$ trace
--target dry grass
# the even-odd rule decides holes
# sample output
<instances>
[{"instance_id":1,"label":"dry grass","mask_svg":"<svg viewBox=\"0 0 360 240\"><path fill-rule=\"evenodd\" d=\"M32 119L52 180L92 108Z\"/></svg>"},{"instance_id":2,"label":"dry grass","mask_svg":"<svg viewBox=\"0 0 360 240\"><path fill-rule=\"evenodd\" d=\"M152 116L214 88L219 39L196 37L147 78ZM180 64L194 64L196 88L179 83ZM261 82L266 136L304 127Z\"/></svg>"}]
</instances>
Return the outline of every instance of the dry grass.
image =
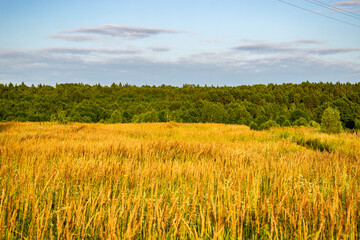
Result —
<instances>
[{"instance_id":1,"label":"dry grass","mask_svg":"<svg viewBox=\"0 0 360 240\"><path fill-rule=\"evenodd\" d=\"M359 136L352 134L330 135L320 134L310 129L276 129L269 132L250 131L248 127L242 126L214 124L118 124L114 125L88 124L57 125L50 123L0 123L0 237L10 239L66 239L79 238L122 239L126 238L165 239L331 239L360 239L360 145ZM317 150L299 145L290 138L300 136L304 138L317 138L333 147L331 152Z\"/></svg>"}]
</instances>

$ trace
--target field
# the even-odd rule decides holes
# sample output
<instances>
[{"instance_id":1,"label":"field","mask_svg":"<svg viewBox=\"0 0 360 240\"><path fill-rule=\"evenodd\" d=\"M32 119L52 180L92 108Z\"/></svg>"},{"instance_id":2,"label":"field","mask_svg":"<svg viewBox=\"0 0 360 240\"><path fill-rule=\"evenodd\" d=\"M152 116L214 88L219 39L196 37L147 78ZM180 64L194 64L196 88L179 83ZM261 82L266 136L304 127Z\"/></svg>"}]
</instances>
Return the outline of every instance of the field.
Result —
<instances>
[{"instance_id":1,"label":"field","mask_svg":"<svg viewBox=\"0 0 360 240\"><path fill-rule=\"evenodd\" d=\"M345 133L337 135L322 134L311 128L277 128L266 131L251 131L247 126L215 124L180 124L176 123L128 124L84 124L24 123L10 122L0 124L0 238L13 239L169 239L360 239L360 135Z\"/></svg>"}]
</instances>

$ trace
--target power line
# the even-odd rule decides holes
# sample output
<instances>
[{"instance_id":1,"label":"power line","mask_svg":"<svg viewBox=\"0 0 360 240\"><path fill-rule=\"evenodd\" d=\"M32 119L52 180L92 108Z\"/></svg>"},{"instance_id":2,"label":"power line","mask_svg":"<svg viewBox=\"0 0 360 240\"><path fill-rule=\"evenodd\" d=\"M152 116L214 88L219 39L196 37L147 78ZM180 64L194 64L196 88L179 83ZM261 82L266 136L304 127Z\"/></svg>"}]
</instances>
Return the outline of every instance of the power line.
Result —
<instances>
[{"instance_id":1,"label":"power line","mask_svg":"<svg viewBox=\"0 0 360 240\"><path fill-rule=\"evenodd\" d=\"M355 27L360 28L360 25L358 25L351 23L335 18L319 13L312 10L307 9L299 6L282 0L277 0L281 2L289 5L303 10L309 12L325 17L333 20L347 24Z\"/></svg>"},{"instance_id":2,"label":"power line","mask_svg":"<svg viewBox=\"0 0 360 240\"><path fill-rule=\"evenodd\" d=\"M360 15L352 12L350 11L345 10L345 9L333 6L326 3L321 2L321 1L316 0L312 0L314 1L322 4L333 8L339 11L347 12L349 14L360 17Z\"/></svg>"},{"instance_id":3,"label":"power line","mask_svg":"<svg viewBox=\"0 0 360 240\"><path fill-rule=\"evenodd\" d=\"M311 3L328 9L344 15L358 19L360 19L360 15L354 14L350 12L345 10L345 9L338 8L325 3L319 2L321 1L313 0L304 0Z\"/></svg>"}]
</instances>

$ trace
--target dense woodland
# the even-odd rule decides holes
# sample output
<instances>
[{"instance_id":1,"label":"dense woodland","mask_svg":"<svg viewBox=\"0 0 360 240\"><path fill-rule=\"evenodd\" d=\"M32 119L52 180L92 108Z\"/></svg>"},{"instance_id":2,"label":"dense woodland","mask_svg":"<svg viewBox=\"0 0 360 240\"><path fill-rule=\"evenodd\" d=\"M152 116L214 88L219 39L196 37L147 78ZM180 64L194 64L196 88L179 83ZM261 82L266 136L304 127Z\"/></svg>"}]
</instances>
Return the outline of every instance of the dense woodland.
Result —
<instances>
[{"instance_id":1,"label":"dense woodland","mask_svg":"<svg viewBox=\"0 0 360 240\"><path fill-rule=\"evenodd\" d=\"M54 86L43 85L33 86L6 84L0 84L0 121L57 121L62 123L71 122L82 122L91 123L102 122L106 123L153 122L163 122L172 121L188 123L208 122L234 124L256 125L263 128L270 123L287 126L315 125L320 122L324 110L330 106L339 110L343 127L349 129L360 129L360 83L353 84L329 83L314 83L304 82L300 84L262 85L227 87L185 85L178 87L162 85L158 86L138 86L115 84L108 86L80 84L58 84Z\"/></svg>"}]
</instances>

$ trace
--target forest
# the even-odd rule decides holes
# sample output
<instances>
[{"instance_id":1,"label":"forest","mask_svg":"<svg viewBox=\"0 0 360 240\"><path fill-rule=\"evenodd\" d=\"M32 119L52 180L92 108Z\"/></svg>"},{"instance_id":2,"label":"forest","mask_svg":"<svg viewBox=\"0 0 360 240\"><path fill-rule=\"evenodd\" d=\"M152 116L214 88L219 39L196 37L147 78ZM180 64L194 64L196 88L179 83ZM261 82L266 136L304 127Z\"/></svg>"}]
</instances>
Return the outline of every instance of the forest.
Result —
<instances>
[{"instance_id":1,"label":"forest","mask_svg":"<svg viewBox=\"0 0 360 240\"><path fill-rule=\"evenodd\" d=\"M320 123L323 112L329 107L339 109L341 123L345 129L360 129L360 83L316 83L304 82L300 84L290 84L246 85L233 87L203 86L186 84L180 87L166 85L156 86L135 86L127 84L114 84L110 86L92 85L76 83L57 84L53 86L48 85L28 86L23 83L19 85L10 84L0 84L0 121L5 122L11 121L32 122L55 121L61 123L75 122L92 123L128 123L151 122L166 122L173 121L181 123L219 123L247 125L254 128L265 129L269 126L277 125L282 126L313 126Z\"/></svg>"}]
</instances>

